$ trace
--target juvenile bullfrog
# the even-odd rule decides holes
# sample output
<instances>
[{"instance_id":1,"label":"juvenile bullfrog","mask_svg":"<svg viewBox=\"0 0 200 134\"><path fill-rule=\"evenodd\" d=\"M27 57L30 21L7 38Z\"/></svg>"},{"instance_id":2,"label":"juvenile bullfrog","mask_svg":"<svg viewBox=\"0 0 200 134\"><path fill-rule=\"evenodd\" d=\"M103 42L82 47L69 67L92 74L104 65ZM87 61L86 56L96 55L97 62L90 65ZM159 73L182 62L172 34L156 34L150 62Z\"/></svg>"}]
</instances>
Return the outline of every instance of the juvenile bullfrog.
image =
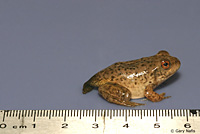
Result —
<instances>
[{"instance_id":1,"label":"juvenile bullfrog","mask_svg":"<svg viewBox=\"0 0 200 134\"><path fill-rule=\"evenodd\" d=\"M166 51L162 50L155 55L148 57L144 57L140 59L122 62L118 62L108 67L97 73L86 82L83 87L83 95L90 91L95 87L98 87L99 94L105 99L110 102L113 103L126 106L133 106L144 105L144 104L132 102L129 100L136 99L145 97L149 100L153 102L158 102L162 100L171 97L169 96L165 96L165 93L159 94L153 91L156 87L173 75L179 68L181 64L179 60L175 57L170 56L170 54Z\"/></svg>"}]
</instances>

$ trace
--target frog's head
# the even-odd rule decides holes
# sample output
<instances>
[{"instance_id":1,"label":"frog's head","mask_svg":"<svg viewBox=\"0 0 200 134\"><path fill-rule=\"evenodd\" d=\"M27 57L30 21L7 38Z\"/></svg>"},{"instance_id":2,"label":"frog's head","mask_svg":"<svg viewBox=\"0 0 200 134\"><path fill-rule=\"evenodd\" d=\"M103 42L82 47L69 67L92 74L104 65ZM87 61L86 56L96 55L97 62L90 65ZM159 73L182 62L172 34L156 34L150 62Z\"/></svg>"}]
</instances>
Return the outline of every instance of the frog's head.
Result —
<instances>
[{"instance_id":1,"label":"frog's head","mask_svg":"<svg viewBox=\"0 0 200 134\"><path fill-rule=\"evenodd\" d=\"M157 78L157 82L160 83L161 83L170 77L179 69L181 64L178 58L171 56L170 55L167 51L163 50L160 51L155 55L156 59L157 68L155 70L155 74Z\"/></svg>"}]
</instances>

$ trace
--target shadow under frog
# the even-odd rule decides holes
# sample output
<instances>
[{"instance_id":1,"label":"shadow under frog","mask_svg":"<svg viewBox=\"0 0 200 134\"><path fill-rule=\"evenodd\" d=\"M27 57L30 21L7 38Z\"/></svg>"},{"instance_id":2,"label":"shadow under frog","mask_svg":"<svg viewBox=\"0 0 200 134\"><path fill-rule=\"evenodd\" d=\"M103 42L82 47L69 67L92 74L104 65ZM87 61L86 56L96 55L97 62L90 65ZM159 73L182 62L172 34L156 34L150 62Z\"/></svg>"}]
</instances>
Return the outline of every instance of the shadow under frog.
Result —
<instances>
[{"instance_id":1,"label":"shadow under frog","mask_svg":"<svg viewBox=\"0 0 200 134\"><path fill-rule=\"evenodd\" d=\"M180 67L181 64L178 58L171 56L167 51L161 50L155 55L135 60L115 63L97 73L93 76L84 84L83 89L83 94L89 92L96 87L97 87L100 95L109 102L121 105L128 106L134 106L145 105L143 104L129 101L132 99L137 99L145 97L149 100L153 102L158 102L162 100L171 97L169 96L165 96L165 93L157 94L159 93L154 92L154 89L160 89L163 85L172 83L179 75L177 71ZM175 77L170 78L173 74ZM168 81L165 80L169 79ZM162 82L166 81L165 83Z\"/></svg>"}]
</instances>

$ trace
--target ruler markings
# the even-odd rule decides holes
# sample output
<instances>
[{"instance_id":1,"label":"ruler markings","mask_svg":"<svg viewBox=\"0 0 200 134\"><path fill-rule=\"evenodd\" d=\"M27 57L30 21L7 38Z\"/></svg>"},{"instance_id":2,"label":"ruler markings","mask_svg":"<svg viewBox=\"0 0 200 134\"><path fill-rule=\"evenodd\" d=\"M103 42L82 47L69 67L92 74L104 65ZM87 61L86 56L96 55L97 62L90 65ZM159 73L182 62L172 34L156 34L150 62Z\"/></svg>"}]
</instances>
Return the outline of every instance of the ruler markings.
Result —
<instances>
[{"instance_id":1,"label":"ruler markings","mask_svg":"<svg viewBox=\"0 0 200 134\"><path fill-rule=\"evenodd\" d=\"M21 115L22 119L24 116L24 110L22 110Z\"/></svg>"},{"instance_id":2,"label":"ruler markings","mask_svg":"<svg viewBox=\"0 0 200 134\"><path fill-rule=\"evenodd\" d=\"M171 113L171 119L173 119L173 111L171 110L170 109Z\"/></svg>"},{"instance_id":3,"label":"ruler markings","mask_svg":"<svg viewBox=\"0 0 200 134\"><path fill-rule=\"evenodd\" d=\"M23 116L27 117L27 110L25 110L25 115Z\"/></svg>"},{"instance_id":4,"label":"ruler markings","mask_svg":"<svg viewBox=\"0 0 200 134\"><path fill-rule=\"evenodd\" d=\"M151 110L149 110L150 116L151 118Z\"/></svg>"},{"instance_id":5,"label":"ruler markings","mask_svg":"<svg viewBox=\"0 0 200 134\"><path fill-rule=\"evenodd\" d=\"M149 110L148 109L146 115L148 118L149 114Z\"/></svg>"},{"instance_id":6,"label":"ruler markings","mask_svg":"<svg viewBox=\"0 0 200 134\"><path fill-rule=\"evenodd\" d=\"M19 110L18 115L18 119L20 119L21 114L21 110Z\"/></svg>"},{"instance_id":7,"label":"ruler markings","mask_svg":"<svg viewBox=\"0 0 200 134\"><path fill-rule=\"evenodd\" d=\"M52 110L52 117L55 117L55 110Z\"/></svg>"},{"instance_id":8,"label":"ruler markings","mask_svg":"<svg viewBox=\"0 0 200 134\"><path fill-rule=\"evenodd\" d=\"M56 116L58 117L62 117L61 114L62 110L56 110ZM74 114L74 116L75 116L75 115Z\"/></svg>"},{"instance_id":9,"label":"ruler markings","mask_svg":"<svg viewBox=\"0 0 200 134\"><path fill-rule=\"evenodd\" d=\"M62 117L64 117L64 110L62 110Z\"/></svg>"},{"instance_id":10,"label":"ruler markings","mask_svg":"<svg viewBox=\"0 0 200 134\"><path fill-rule=\"evenodd\" d=\"M81 109L80 112L80 118L81 120L82 111Z\"/></svg>"},{"instance_id":11,"label":"ruler markings","mask_svg":"<svg viewBox=\"0 0 200 134\"><path fill-rule=\"evenodd\" d=\"M57 117L58 117L57 114L57 110L54 110L54 116Z\"/></svg>"},{"instance_id":12,"label":"ruler markings","mask_svg":"<svg viewBox=\"0 0 200 134\"><path fill-rule=\"evenodd\" d=\"M43 110L43 115L41 116L46 117L46 110Z\"/></svg>"},{"instance_id":13,"label":"ruler markings","mask_svg":"<svg viewBox=\"0 0 200 134\"><path fill-rule=\"evenodd\" d=\"M58 117L58 112L59 111L55 110L55 117Z\"/></svg>"},{"instance_id":14,"label":"ruler markings","mask_svg":"<svg viewBox=\"0 0 200 134\"><path fill-rule=\"evenodd\" d=\"M84 110L84 114L83 114L86 118L87 116L87 110Z\"/></svg>"},{"instance_id":15,"label":"ruler markings","mask_svg":"<svg viewBox=\"0 0 200 134\"><path fill-rule=\"evenodd\" d=\"M0 114L3 119L1 121L5 123L0 123L0 134L2 130L2 129L6 128L8 124L6 123L10 120L6 119L7 118L21 120L26 120L30 119L29 117L33 118L32 122L35 124L31 124L34 129L38 124L35 123L37 119L43 117L41 120L45 120L44 116L45 117L48 117L50 119L54 118L59 119L56 117L63 117L65 123L67 120L67 129L68 127L68 123L70 124L71 123L69 119L73 117L79 117L80 120L82 117L90 119L92 119L88 117L93 117L94 121L97 122L97 118L98 119L103 119L104 128L105 130L105 125L109 125L110 124L106 124L106 120L110 119L111 120L116 117L119 117L115 119L117 119L121 117L126 121L124 122L128 122L129 118L136 117L140 117L135 119L145 120L150 118L143 118L146 117L151 117L157 120L155 121L158 122L159 118L162 117L167 120L169 118L164 118L166 117L170 117L171 115L171 119L175 120L175 121L182 117L189 123L185 124L183 121L182 127L183 127L187 128L187 131L193 131L193 130L189 128L194 126L193 124L190 126L189 118L195 118L200 120L200 110L198 110L192 109L194 110L180 109L175 110L173 109L169 110L165 110L161 109L161 110L157 109L153 110L132 110L128 109L130 110L4 110L0 111ZM26 125L28 124L22 125L17 126L19 125L14 124L13 129L21 128L26 129L31 127ZM159 121L159 124L154 124L154 128L161 126L163 127L161 122L161 125ZM125 128L129 128L129 125L124 125ZM191 119L192 122L195 119ZM38 119L37 123L40 121ZM104 118L99 118L99 117L103 117ZM74 119L76 121L77 119L78 118ZM97 125L101 126L99 124L99 123ZM192 129L196 129L198 128L194 128ZM175 130L178 131L178 129Z\"/></svg>"},{"instance_id":16,"label":"ruler markings","mask_svg":"<svg viewBox=\"0 0 200 134\"><path fill-rule=\"evenodd\" d=\"M181 118L182 116L182 109L179 109L179 114Z\"/></svg>"},{"instance_id":17,"label":"ruler markings","mask_svg":"<svg viewBox=\"0 0 200 134\"><path fill-rule=\"evenodd\" d=\"M12 115L12 111L14 110L11 110L10 113L9 117L13 116Z\"/></svg>"},{"instance_id":18,"label":"ruler markings","mask_svg":"<svg viewBox=\"0 0 200 134\"><path fill-rule=\"evenodd\" d=\"M29 118L31 115L31 111L33 110L29 110L28 115Z\"/></svg>"},{"instance_id":19,"label":"ruler markings","mask_svg":"<svg viewBox=\"0 0 200 134\"><path fill-rule=\"evenodd\" d=\"M5 118L8 117L9 111L11 110L6 110L5 113Z\"/></svg>"},{"instance_id":20,"label":"ruler markings","mask_svg":"<svg viewBox=\"0 0 200 134\"><path fill-rule=\"evenodd\" d=\"M97 116L96 109L95 112L95 121L96 123Z\"/></svg>"},{"instance_id":21,"label":"ruler markings","mask_svg":"<svg viewBox=\"0 0 200 134\"><path fill-rule=\"evenodd\" d=\"M177 116L180 116L180 109L178 109L177 112Z\"/></svg>"},{"instance_id":22,"label":"ruler markings","mask_svg":"<svg viewBox=\"0 0 200 134\"><path fill-rule=\"evenodd\" d=\"M15 112L15 116L16 118L18 114L18 110L16 110Z\"/></svg>"},{"instance_id":23,"label":"ruler markings","mask_svg":"<svg viewBox=\"0 0 200 134\"><path fill-rule=\"evenodd\" d=\"M40 111L38 110L36 110L36 117L39 117Z\"/></svg>"},{"instance_id":24,"label":"ruler markings","mask_svg":"<svg viewBox=\"0 0 200 134\"><path fill-rule=\"evenodd\" d=\"M182 109L172 110L174 109L168 110L162 110L164 109L158 110L160 109L154 110L132 110L128 109L130 110L2 110L0 113L1 114L2 112L2 121L5 122L6 120L6 118L15 118L15 117L19 120L23 118L23 119L27 117L31 117L33 118L33 122L36 122L36 118L43 117L47 117L50 119L54 117L63 117L65 123L67 120L67 118L72 117L79 117L79 119L81 119L83 115L84 118L91 117L93 117L95 122L97 122L97 115L103 117L104 119L104 124L105 122L105 118L107 117L112 120L115 117L123 117L125 120L125 122L128 122L128 118L131 117L140 117L141 121L143 118L144 120L147 119L143 117L149 117L153 116L156 120L157 123L159 119L159 117L167 117L171 116L171 119L176 119L176 117L183 117L185 118L187 122L189 122L189 118L194 117L200 117L200 110L192 110Z\"/></svg>"},{"instance_id":25,"label":"ruler markings","mask_svg":"<svg viewBox=\"0 0 200 134\"><path fill-rule=\"evenodd\" d=\"M153 118L155 116L154 109L153 111Z\"/></svg>"},{"instance_id":26,"label":"ruler markings","mask_svg":"<svg viewBox=\"0 0 200 134\"><path fill-rule=\"evenodd\" d=\"M125 112L125 122L127 122L127 109Z\"/></svg>"},{"instance_id":27,"label":"ruler markings","mask_svg":"<svg viewBox=\"0 0 200 134\"><path fill-rule=\"evenodd\" d=\"M52 117L55 117L55 110L52 110L51 115L52 113Z\"/></svg>"},{"instance_id":28,"label":"ruler markings","mask_svg":"<svg viewBox=\"0 0 200 134\"><path fill-rule=\"evenodd\" d=\"M64 110L64 122L66 122L66 110Z\"/></svg>"},{"instance_id":29,"label":"ruler markings","mask_svg":"<svg viewBox=\"0 0 200 134\"><path fill-rule=\"evenodd\" d=\"M176 117L176 112L177 111L173 110L173 116Z\"/></svg>"},{"instance_id":30,"label":"ruler markings","mask_svg":"<svg viewBox=\"0 0 200 134\"><path fill-rule=\"evenodd\" d=\"M50 120L51 118L51 110L49 110L49 116L48 114Z\"/></svg>"},{"instance_id":31,"label":"ruler markings","mask_svg":"<svg viewBox=\"0 0 200 134\"><path fill-rule=\"evenodd\" d=\"M31 117L33 117L33 110L31 110L30 118Z\"/></svg>"},{"instance_id":32,"label":"ruler markings","mask_svg":"<svg viewBox=\"0 0 200 134\"><path fill-rule=\"evenodd\" d=\"M86 116L85 115L85 110L83 110L82 113L82 117Z\"/></svg>"},{"instance_id":33,"label":"ruler markings","mask_svg":"<svg viewBox=\"0 0 200 134\"><path fill-rule=\"evenodd\" d=\"M5 111L3 111L4 115L3 113L3 123L5 120Z\"/></svg>"},{"instance_id":34,"label":"ruler markings","mask_svg":"<svg viewBox=\"0 0 200 134\"><path fill-rule=\"evenodd\" d=\"M76 114L77 110L74 110L74 117L76 117Z\"/></svg>"},{"instance_id":35,"label":"ruler markings","mask_svg":"<svg viewBox=\"0 0 200 134\"><path fill-rule=\"evenodd\" d=\"M158 116L157 115L158 115L157 111L159 110L156 110L156 122L158 121Z\"/></svg>"},{"instance_id":36,"label":"ruler markings","mask_svg":"<svg viewBox=\"0 0 200 134\"><path fill-rule=\"evenodd\" d=\"M49 115L49 110L44 110L46 111L45 114L46 119Z\"/></svg>"},{"instance_id":37,"label":"ruler markings","mask_svg":"<svg viewBox=\"0 0 200 134\"><path fill-rule=\"evenodd\" d=\"M69 110L67 110L67 117L69 117Z\"/></svg>"},{"instance_id":38,"label":"ruler markings","mask_svg":"<svg viewBox=\"0 0 200 134\"><path fill-rule=\"evenodd\" d=\"M73 110L70 110L70 116L71 118L73 114Z\"/></svg>"},{"instance_id":39,"label":"ruler markings","mask_svg":"<svg viewBox=\"0 0 200 134\"><path fill-rule=\"evenodd\" d=\"M186 117L187 123L189 119L188 118L188 110L186 110Z\"/></svg>"},{"instance_id":40,"label":"ruler markings","mask_svg":"<svg viewBox=\"0 0 200 134\"><path fill-rule=\"evenodd\" d=\"M34 110L33 113L33 122L35 122L36 118L36 110Z\"/></svg>"},{"instance_id":41,"label":"ruler markings","mask_svg":"<svg viewBox=\"0 0 200 134\"><path fill-rule=\"evenodd\" d=\"M34 110L35 114L35 118L39 116L39 114L38 110Z\"/></svg>"},{"instance_id":42,"label":"ruler markings","mask_svg":"<svg viewBox=\"0 0 200 134\"><path fill-rule=\"evenodd\" d=\"M200 110L198 110L199 115L200 117Z\"/></svg>"},{"instance_id":43,"label":"ruler markings","mask_svg":"<svg viewBox=\"0 0 200 134\"><path fill-rule=\"evenodd\" d=\"M105 110L106 117L110 116L109 115L109 112L108 111L110 110Z\"/></svg>"},{"instance_id":44,"label":"ruler markings","mask_svg":"<svg viewBox=\"0 0 200 134\"><path fill-rule=\"evenodd\" d=\"M40 112L39 117L43 117L44 112L42 111L44 110L40 110Z\"/></svg>"}]
</instances>

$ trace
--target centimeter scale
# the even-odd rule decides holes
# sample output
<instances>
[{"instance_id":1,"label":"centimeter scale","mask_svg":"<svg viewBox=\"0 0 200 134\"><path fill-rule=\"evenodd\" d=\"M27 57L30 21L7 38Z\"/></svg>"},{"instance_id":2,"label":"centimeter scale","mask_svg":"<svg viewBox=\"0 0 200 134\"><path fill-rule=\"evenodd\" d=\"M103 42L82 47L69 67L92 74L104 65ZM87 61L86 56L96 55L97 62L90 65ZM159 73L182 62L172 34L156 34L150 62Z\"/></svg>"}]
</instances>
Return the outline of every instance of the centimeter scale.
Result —
<instances>
[{"instance_id":1,"label":"centimeter scale","mask_svg":"<svg viewBox=\"0 0 200 134\"><path fill-rule=\"evenodd\" d=\"M200 110L182 109L181 110L175 109L169 110L0 110L0 134L64 134L73 134L77 133L86 134L92 133L93 134L154 134L171 134L175 133L180 134L185 133L192 134L200 134Z\"/></svg>"}]
</instances>

